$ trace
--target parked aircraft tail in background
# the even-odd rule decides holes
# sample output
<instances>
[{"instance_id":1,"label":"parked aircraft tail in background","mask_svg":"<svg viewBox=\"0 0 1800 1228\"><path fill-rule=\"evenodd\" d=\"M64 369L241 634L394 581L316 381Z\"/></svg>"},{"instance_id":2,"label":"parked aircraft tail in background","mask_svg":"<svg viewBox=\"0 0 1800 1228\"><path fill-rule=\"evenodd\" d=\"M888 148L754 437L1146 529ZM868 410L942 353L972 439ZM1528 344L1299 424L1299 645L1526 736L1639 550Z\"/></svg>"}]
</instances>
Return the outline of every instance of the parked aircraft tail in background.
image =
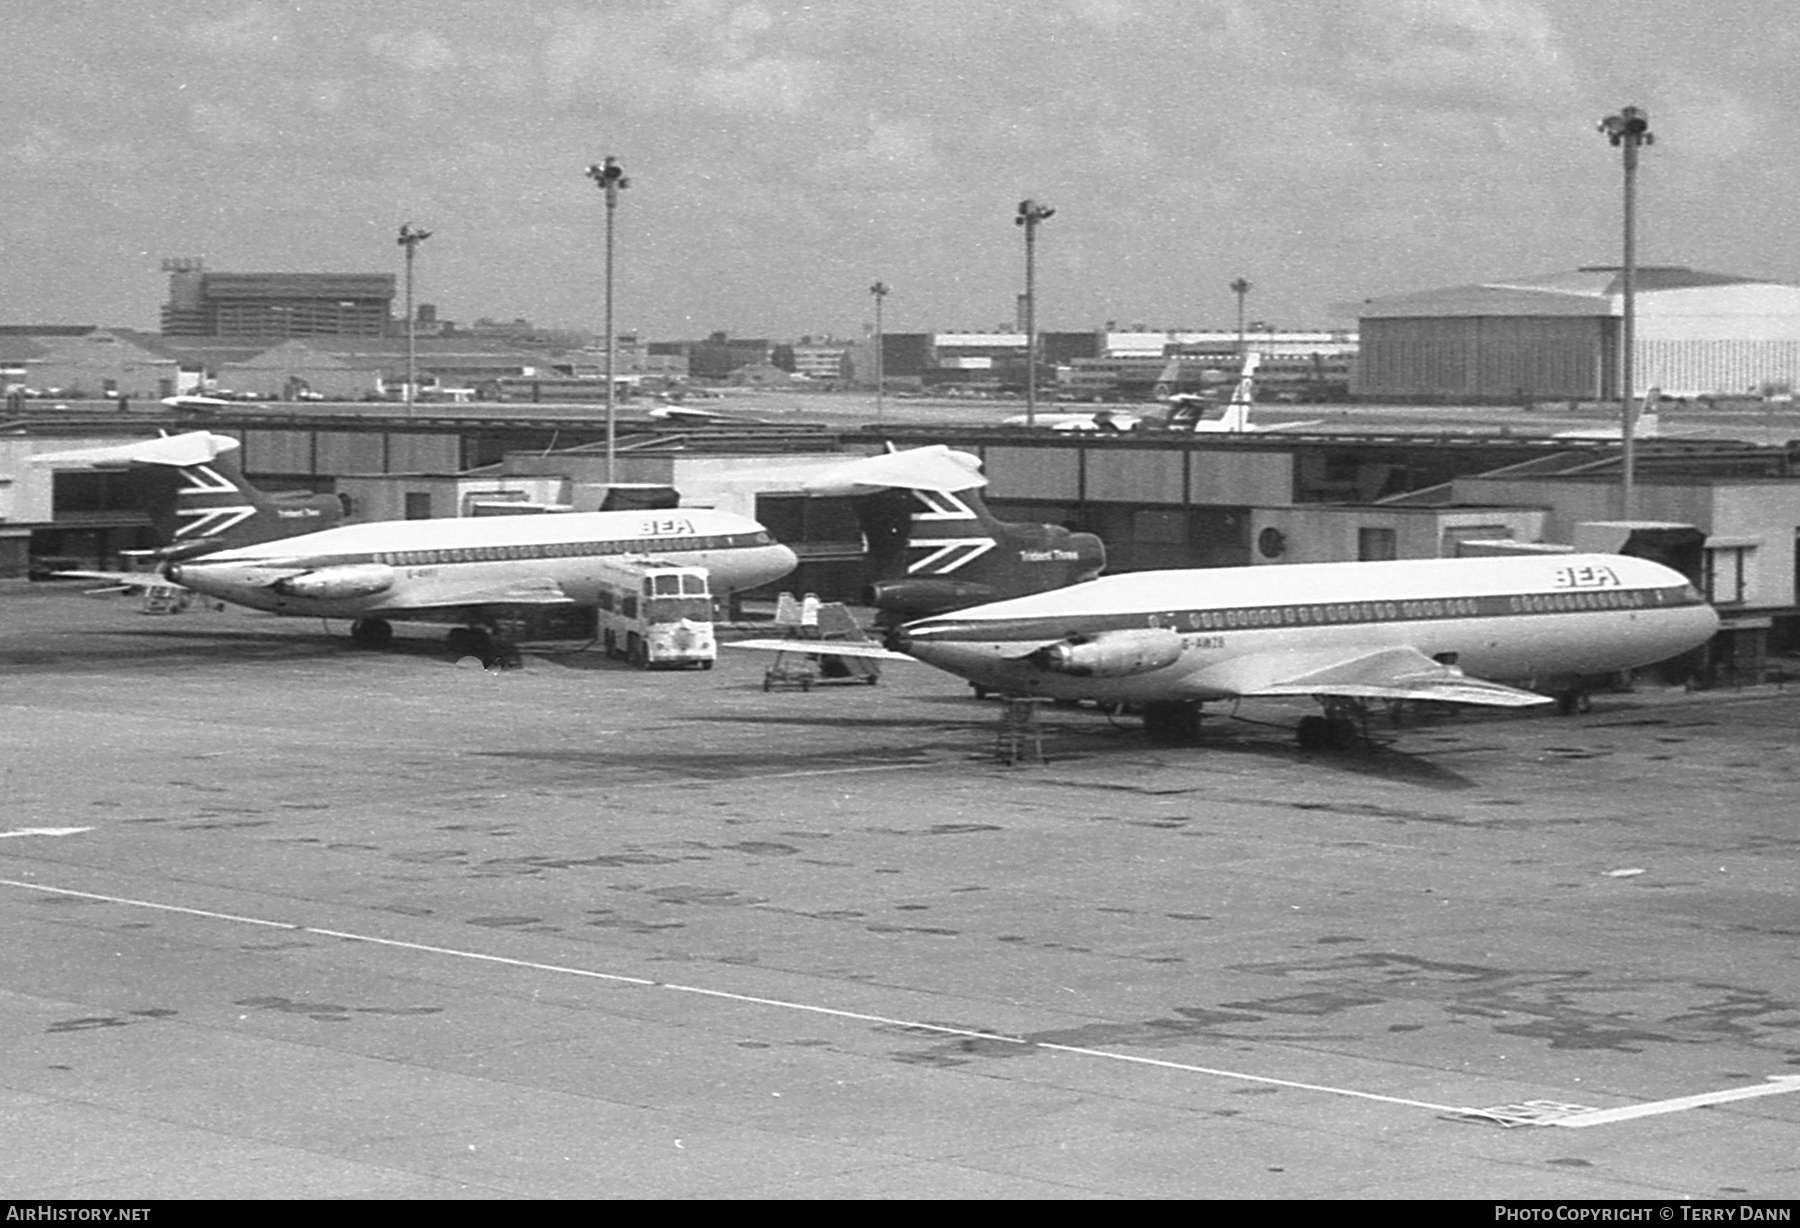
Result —
<instances>
[{"instance_id":1,"label":"parked aircraft tail in background","mask_svg":"<svg viewBox=\"0 0 1800 1228\"><path fill-rule=\"evenodd\" d=\"M1096 577L1105 566L1105 548L1098 536L1049 523L1002 523L987 508L979 490L987 484L977 456L938 445L863 458L827 471L803 482L807 494L850 496L865 537L870 579L863 601L876 608L882 621L892 623L1065 586Z\"/></svg>"},{"instance_id":2,"label":"parked aircraft tail in background","mask_svg":"<svg viewBox=\"0 0 1800 1228\"><path fill-rule=\"evenodd\" d=\"M1634 439L1658 438L1663 435L1659 413L1663 398L1660 388L1652 387L1644 395L1638 406L1634 420ZM1609 426L1576 428L1558 432L1552 437L1560 439L1620 440L1624 437L1621 423L1615 422Z\"/></svg>"},{"instance_id":3,"label":"parked aircraft tail in background","mask_svg":"<svg viewBox=\"0 0 1800 1228\"><path fill-rule=\"evenodd\" d=\"M269 494L248 483L238 458L239 441L228 436L198 431L116 445L33 456L34 464L73 470L122 471L143 484L142 499L160 542L143 556L162 562L189 559L224 548L244 546L326 529L344 520L345 508L337 496L328 494Z\"/></svg>"},{"instance_id":4,"label":"parked aircraft tail in background","mask_svg":"<svg viewBox=\"0 0 1800 1228\"><path fill-rule=\"evenodd\" d=\"M1255 404L1255 373L1261 362L1261 355L1254 350L1245 353L1240 374L1222 416L1214 420L1201 417L1211 404L1207 397L1179 393L1168 398L1169 410L1164 425L1170 431L1196 433L1254 433L1300 429L1316 425L1319 420L1263 425L1253 422L1252 415Z\"/></svg>"}]
</instances>

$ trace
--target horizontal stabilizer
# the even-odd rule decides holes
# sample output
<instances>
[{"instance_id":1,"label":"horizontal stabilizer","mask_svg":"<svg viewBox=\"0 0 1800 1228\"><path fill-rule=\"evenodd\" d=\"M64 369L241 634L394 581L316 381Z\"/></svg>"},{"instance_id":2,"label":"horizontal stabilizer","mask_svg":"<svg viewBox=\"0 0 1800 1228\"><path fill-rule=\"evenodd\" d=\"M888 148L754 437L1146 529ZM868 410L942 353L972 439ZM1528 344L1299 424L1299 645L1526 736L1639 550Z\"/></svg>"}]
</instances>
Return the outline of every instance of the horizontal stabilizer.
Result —
<instances>
[{"instance_id":1,"label":"horizontal stabilizer","mask_svg":"<svg viewBox=\"0 0 1800 1228\"><path fill-rule=\"evenodd\" d=\"M30 458L33 464L75 464L98 467L157 464L181 467L206 464L225 452L240 447L239 440L203 430L109 446L35 455Z\"/></svg>"},{"instance_id":2,"label":"horizontal stabilizer","mask_svg":"<svg viewBox=\"0 0 1800 1228\"><path fill-rule=\"evenodd\" d=\"M866 457L830 468L804 480L801 488L812 495L852 496L887 489L914 489L948 493L984 486L988 481L980 471L980 460L972 454L953 450L943 444Z\"/></svg>"},{"instance_id":3,"label":"horizontal stabilizer","mask_svg":"<svg viewBox=\"0 0 1800 1228\"><path fill-rule=\"evenodd\" d=\"M1413 647L1399 646L1372 650L1346 657L1316 653L1255 655L1232 662L1232 672L1243 676L1241 696L1331 696L1362 699L1414 700L1501 707L1521 707L1554 702L1550 697L1468 676L1456 666L1439 663Z\"/></svg>"}]
</instances>

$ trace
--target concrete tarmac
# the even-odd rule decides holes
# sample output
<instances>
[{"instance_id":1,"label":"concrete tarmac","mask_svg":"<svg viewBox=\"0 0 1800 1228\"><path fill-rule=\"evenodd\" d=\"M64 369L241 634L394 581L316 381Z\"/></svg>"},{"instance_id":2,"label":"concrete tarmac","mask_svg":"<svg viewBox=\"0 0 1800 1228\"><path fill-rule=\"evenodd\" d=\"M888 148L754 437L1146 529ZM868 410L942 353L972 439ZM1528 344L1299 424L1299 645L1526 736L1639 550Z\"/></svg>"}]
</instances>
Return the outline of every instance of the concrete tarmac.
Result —
<instances>
[{"instance_id":1,"label":"concrete tarmac","mask_svg":"<svg viewBox=\"0 0 1800 1228\"><path fill-rule=\"evenodd\" d=\"M587 653L528 653L521 669L492 673L442 656L438 630L404 628L393 651L364 653L312 622L202 609L166 617L55 585L0 591L0 1029L0 1192L11 1198L1163 1197L1728 1199L1800 1197L1799 689L1599 696L1589 715L1460 716L1399 728L1365 754L1299 752L1288 731L1307 706L1245 706L1245 720L1209 717L1204 747L1149 747L1134 723L1062 708L1044 712L1046 764L995 762L996 706L928 667L887 666L879 683L763 692L763 657L730 651L713 672L642 673Z\"/></svg>"}]
</instances>

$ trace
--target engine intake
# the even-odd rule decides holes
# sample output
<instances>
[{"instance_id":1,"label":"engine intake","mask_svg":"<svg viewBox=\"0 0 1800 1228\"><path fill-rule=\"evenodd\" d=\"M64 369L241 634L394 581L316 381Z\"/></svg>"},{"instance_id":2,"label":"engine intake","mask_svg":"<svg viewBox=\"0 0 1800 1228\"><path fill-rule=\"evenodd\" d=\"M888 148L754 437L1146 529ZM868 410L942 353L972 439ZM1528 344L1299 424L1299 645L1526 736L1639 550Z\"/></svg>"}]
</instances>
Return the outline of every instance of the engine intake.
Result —
<instances>
[{"instance_id":1,"label":"engine intake","mask_svg":"<svg viewBox=\"0 0 1800 1228\"><path fill-rule=\"evenodd\" d=\"M366 563L327 567L277 581L269 587L285 596L321 600L338 600L377 595L391 588L395 579L394 569L386 564Z\"/></svg>"},{"instance_id":2,"label":"engine intake","mask_svg":"<svg viewBox=\"0 0 1800 1228\"><path fill-rule=\"evenodd\" d=\"M1180 634L1166 627L1103 632L1092 636L1074 637L1039 649L1027 658L1048 672L1078 677L1113 678L1148 673L1173 664L1181 656L1183 645Z\"/></svg>"},{"instance_id":3,"label":"engine intake","mask_svg":"<svg viewBox=\"0 0 1800 1228\"><path fill-rule=\"evenodd\" d=\"M960 581L932 579L906 579L875 582L863 595L865 604L875 607L885 615L905 620L928 617L988 602L997 598L992 585Z\"/></svg>"}]
</instances>

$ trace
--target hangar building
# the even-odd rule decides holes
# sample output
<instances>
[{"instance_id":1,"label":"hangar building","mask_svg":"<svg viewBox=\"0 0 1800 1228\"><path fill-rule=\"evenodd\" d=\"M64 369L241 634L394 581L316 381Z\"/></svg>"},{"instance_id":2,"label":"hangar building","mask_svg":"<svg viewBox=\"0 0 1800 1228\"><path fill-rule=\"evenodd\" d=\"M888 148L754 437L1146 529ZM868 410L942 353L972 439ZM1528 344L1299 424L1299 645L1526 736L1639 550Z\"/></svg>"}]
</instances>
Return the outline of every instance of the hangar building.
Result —
<instances>
[{"instance_id":1,"label":"hangar building","mask_svg":"<svg viewBox=\"0 0 1800 1228\"><path fill-rule=\"evenodd\" d=\"M1365 299L1354 308L1360 320L1361 355L1352 391L1362 400L1438 403L1518 403L1544 399L1607 400L1621 396L1617 356L1623 315L1622 274L1617 266L1596 266L1542 276ZM1685 398L1756 393L1772 385L1791 389L1800 378L1800 286L1668 266L1638 267L1635 279L1634 392L1660 386L1665 396Z\"/></svg>"}]
</instances>

